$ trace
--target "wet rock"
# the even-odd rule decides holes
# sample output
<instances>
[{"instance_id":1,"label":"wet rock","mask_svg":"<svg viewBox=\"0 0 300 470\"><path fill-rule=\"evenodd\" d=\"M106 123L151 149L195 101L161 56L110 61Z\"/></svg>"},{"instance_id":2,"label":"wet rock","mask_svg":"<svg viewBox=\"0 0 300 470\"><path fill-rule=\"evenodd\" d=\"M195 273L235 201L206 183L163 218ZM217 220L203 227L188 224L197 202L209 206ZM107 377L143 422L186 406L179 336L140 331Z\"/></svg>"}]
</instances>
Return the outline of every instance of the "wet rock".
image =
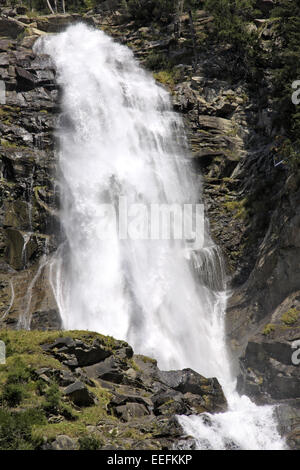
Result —
<instances>
[{"instance_id":1,"label":"wet rock","mask_svg":"<svg viewBox=\"0 0 300 470\"><path fill-rule=\"evenodd\" d=\"M276 415L279 425L279 431L282 436L286 439L287 444L289 448L295 450L299 449L300 445L300 401L298 400L290 404L286 403L282 404L276 408Z\"/></svg>"},{"instance_id":2,"label":"wet rock","mask_svg":"<svg viewBox=\"0 0 300 470\"><path fill-rule=\"evenodd\" d=\"M19 270L23 268L25 263L25 255L29 259L37 250L38 247L35 239L31 239L26 244L26 239L24 235L21 231L13 229L6 229L5 233L7 240L7 251L6 255L9 265L13 267L14 269ZM26 252L24 251L26 247Z\"/></svg>"},{"instance_id":3,"label":"wet rock","mask_svg":"<svg viewBox=\"0 0 300 470\"><path fill-rule=\"evenodd\" d=\"M155 406L154 413L157 415L164 415L168 416L184 414L190 414L190 409L187 405L184 400L183 395L178 393L173 390L169 390L164 392L156 394L152 397L153 402Z\"/></svg>"},{"instance_id":4,"label":"wet rock","mask_svg":"<svg viewBox=\"0 0 300 470\"><path fill-rule=\"evenodd\" d=\"M53 309L52 311L51 309L47 311L37 311L32 313L30 328L32 330L42 330L40 331L47 330L60 330L62 327L62 321L58 310Z\"/></svg>"}]
</instances>

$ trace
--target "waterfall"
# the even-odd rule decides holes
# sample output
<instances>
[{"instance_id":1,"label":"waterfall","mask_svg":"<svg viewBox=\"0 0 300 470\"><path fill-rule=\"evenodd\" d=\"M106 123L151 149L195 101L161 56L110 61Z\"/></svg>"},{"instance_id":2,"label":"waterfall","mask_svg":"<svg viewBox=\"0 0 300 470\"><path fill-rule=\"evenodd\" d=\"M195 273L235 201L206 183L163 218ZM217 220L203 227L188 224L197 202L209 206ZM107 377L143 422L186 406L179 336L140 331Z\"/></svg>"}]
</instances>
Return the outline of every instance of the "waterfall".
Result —
<instances>
[{"instance_id":1,"label":"waterfall","mask_svg":"<svg viewBox=\"0 0 300 470\"><path fill-rule=\"evenodd\" d=\"M240 397L235 390L235 382L225 341L224 319L227 295L222 257L210 238L207 220L201 226L201 236L165 239L121 237L117 225L105 223L104 208L114 207L119 215L121 210L117 202L124 199L129 207L146 208L161 205L195 205L199 202L201 182L193 172L181 118L173 112L168 92L154 81L153 77L139 66L129 48L118 44L102 32L78 23L62 33L40 38L35 45L35 53L51 55L57 69L57 80L62 90L62 109L58 129L59 145L58 154L61 203L61 221L65 238L51 265L52 282L64 327L68 329L88 329L127 340L137 352L157 358L161 369L178 369L189 367L208 377L215 376L220 380L229 403L229 411L221 414L178 418L187 433L194 436L198 448L226 448L230 445L242 449L283 449L284 445L277 432L272 407L257 407L246 397ZM143 222L139 219L137 225L145 223L143 229L148 229L149 219ZM133 210L130 221L136 222ZM196 222L193 214L188 222Z\"/></svg>"}]
</instances>

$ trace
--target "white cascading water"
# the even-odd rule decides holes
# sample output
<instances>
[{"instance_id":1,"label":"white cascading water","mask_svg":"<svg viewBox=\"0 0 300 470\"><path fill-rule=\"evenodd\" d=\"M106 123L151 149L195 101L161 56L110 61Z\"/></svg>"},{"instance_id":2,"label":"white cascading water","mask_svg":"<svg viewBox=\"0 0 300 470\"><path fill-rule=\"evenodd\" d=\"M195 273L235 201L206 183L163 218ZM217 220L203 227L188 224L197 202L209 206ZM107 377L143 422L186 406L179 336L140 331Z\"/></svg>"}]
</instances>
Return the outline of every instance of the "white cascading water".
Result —
<instances>
[{"instance_id":1,"label":"white cascading water","mask_svg":"<svg viewBox=\"0 0 300 470\"><path fill-rule=\"evenodd\" d=\"M137 352L158 358L160 368L168 370L189 367L208 377L217 376L222 385L229 404L229 412L207 416L178 417L186 433L193 436L199 449L225 449L231 447L243 449L284 449L285 445L277 432L273 406L258 407L246 397L237 394L225 341L224 318L226 307L226 288L222 260L205 228L204 246L200 247L188 240L120 240L117 231L112 229L108 238L103 239L103 214L101 204L115 203L120 196L127 198L128 205L133 203L154 204L179 204L196 203L200 197L196 190L201 186L192 172L181 118L173 112L168 93L154 81L153 77L139 66L129 49L116 43L103 32L79 24L69 27L64 33L43 37L36 42L35 49L36 54L50 54L57 68L57 80L62 89L62 112L59 125L59 161L61 201L61 220L66 240L59 250L51 266L53 287L65 329L93 330L127 340Z\"/></svg>"}]
</instances>

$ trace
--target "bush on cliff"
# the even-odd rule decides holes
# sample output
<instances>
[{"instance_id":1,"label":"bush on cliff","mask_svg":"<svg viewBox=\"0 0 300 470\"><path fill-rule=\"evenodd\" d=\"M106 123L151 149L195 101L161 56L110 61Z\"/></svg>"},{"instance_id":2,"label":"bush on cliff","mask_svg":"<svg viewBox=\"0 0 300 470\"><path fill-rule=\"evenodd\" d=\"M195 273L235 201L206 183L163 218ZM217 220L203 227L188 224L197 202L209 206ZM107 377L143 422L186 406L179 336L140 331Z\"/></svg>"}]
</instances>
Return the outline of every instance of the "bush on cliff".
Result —
<instances>
[{"instance_id":1,"label":"bush on cliff","mask_svg":"<svg viewBox=\"0 0 300 470\"><path fill-rule=\"evenodd\" d=\"M260 13L255 8L255 0L206 0L204 5L205 9L213 15L214 19L214 27L211 37L216 39L219 42L231 44L232 47L241 63L241 67L244 68L244 74L249 75L254 64L260 55L260 50L258 34L255 28L251 28L251 21Z\"/></svg>"},{"instance_id":2,"label":"bush on cliff","mask_svg":"<svg viewBox=\"0 0 300 470\"><path fill-rule=\"evenodd\" d=\"M31 409L21 412L14 412L4 409L0 409L0 450L33 450L40 446L40 441L32 438L32 426L45 424L46 420L40 409Z\"/></svg>"}]
</instances>

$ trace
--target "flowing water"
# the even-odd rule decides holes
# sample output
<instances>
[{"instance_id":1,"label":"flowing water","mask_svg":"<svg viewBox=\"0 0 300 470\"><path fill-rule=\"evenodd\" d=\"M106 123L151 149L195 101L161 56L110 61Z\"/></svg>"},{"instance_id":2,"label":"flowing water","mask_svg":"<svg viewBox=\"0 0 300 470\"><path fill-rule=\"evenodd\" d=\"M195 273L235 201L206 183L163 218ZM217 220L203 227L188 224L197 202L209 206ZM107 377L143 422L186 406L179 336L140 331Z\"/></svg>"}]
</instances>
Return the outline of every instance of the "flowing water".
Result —
<instances>
[{"instance_id":1,"label":"flowing water","mask_svg":"<svg viewBox=\"0 0 300 470\"><path fill-rule=\"evenodd\" d=\"M257 407L246 397L240 397L235 390L235 381L225 343L224 322L227 295L222 258L218 249L210 239L206 221L201 227L201 237L171 240L154 239L148 240L120 237L116 225L104 226L103 208L110 204L118 210L119 198L126 198L127 205L142 204L146 207L162 204L196 204L200 197L198 193L201 183L191 170L190 159L181 118L173 112L168 93L151 76L138 65L129 49L116 43L104 33L80 24L68 28L66 32L42 38L35 44L35 52L50 54L56 65L58 82L62 89L62 112L58 128L59 148L58 153L61 202L61 219L65 239L51 265L52 284L65 328L93 330L127 340L137 352L156 357L161 369L178 369L189 367L208 377L215 376L220 380L229 404L229 411L221 414L178 418L187 434L194 436L198 448L283 449L284 445L277 432L272 407ZM109 236L103 237L104 228Z\"/></svg>"}]
</instances>

